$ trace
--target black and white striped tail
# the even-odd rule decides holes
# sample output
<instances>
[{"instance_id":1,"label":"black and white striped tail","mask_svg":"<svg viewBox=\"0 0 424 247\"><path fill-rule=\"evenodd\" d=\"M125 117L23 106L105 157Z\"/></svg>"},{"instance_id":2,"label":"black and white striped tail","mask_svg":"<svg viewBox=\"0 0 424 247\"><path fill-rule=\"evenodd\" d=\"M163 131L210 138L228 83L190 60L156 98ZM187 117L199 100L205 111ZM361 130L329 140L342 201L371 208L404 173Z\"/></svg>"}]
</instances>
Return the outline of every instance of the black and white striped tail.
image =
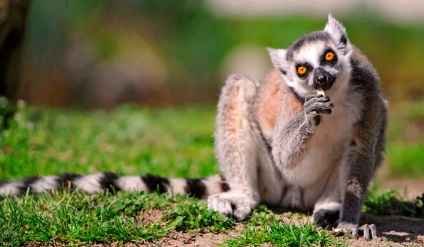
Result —
<instances>
[{"instance_id":1,"label":"black and white striped tail","mask_svg":"<svg viewBox=\"0 0 424 247\"><path fill-rule=\"evenodd\" d=\"M122 191L133 193L141 191L150 192L154 192L185 195L201 198L229 190L229 187L223 178L219 175L215 175L205 178L200 179L186 178L165 178L152 175L130 176L122 176L109 172L104 172L95 174L83 175L68 173L58 176L35 176L26 178L21 180L7 181L0 180L0 199L6 196L10 197L23 195L27 193L33 194L46 193L53 193L64 189L71 190L79 189L88 193L104 193L107 191L113 192Z\"/></svg>"}]
</instances>

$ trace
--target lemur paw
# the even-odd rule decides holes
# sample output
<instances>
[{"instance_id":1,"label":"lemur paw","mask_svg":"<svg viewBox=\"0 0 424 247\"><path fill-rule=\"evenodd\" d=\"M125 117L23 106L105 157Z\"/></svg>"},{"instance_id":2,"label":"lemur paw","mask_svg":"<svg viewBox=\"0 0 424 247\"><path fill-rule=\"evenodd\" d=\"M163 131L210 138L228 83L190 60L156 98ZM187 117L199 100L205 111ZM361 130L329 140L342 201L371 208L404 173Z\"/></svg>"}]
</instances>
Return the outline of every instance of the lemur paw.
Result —
<instances>
[{"instance_id":1,"label":"lemur paw","mask_svg":"<svg viewBox=\"0 0 424 247\"><path fill-rule=\"evenodd\" d=\"M350 235L353 237L358 237L359 235L363 235L364 239L367 240L377 240L379 239L376 226L373 224L365 224L360 227L356 224L349 223L345 222L341 222L334 231L337 235L343 234L344 235Z\"/></svg>"},{"instance_id":2,"label":"lemur paw","mask_svg":"<svg viewBox=\"0 0 424 247\"><path fill-rule=\"evenodd\" d=\"M338 224L340 212L339 209L332 210L328 210L322 209L313 213L312 218L312 222L317 224L325 228L327 227L331 227L330 228L335 226Z\"/></svg>"},{"instance_id":3,"label":"lemur paw","mask_svg":"<svg viewBox=\"0 0 424 247\"><path fill-rule=\"evenodd\" d=\"M320 123L320 116L318 115L328 115L332 113L331 109L335 106L334 105L330 100L328 96L326 97L320 94L313 94L315 95L310 95L306 96L304 106L306 117L309 122L315 126L318 126Z\"/></svg>"},{"instance_id":4,"label":"lemur paw","mask_svg":"<svg viewBox=\"0 0 424 247\"><path fill-rule=\"evenodd\" d=\"M237 193L231 192L226 192L215 195L209 196L207 201L208 205L208 209L214 210L224 215L229 216L233 216L237 221L241 221L247 218L251 213L253 205L255 204L254 201L247 196L244 196Z\"/></svg>"}]
</instances>

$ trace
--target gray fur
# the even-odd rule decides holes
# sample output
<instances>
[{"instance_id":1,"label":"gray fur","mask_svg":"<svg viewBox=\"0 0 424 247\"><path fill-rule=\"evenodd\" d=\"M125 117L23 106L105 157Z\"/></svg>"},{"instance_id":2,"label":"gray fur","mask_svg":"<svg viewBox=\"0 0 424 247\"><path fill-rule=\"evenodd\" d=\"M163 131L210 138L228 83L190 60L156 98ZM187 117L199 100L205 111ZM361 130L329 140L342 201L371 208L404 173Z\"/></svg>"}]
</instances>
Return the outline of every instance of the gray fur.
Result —
<instances>
[{"instance_id":1,"label":"gray fur","mask_svg":"<svg viewBox=\"0 0 424 247\"><path fill-rule=\"evenodd\" d=\"M260 201L257 170L259 164L253 161L258 160L258 154L255 148L266 145L256 145L262 141L257 127L253 117L253 106L254 97L257 92L257 85L252 81L244 76L236 74L229 77L222 91L218 106L218 110L221 114L217 114L217 123L219 126L216 131L215 136L216 141L215 150L223 172L231 189L229 192L222 193L216 197L211 195L208 199L208 207L227 215L234 215L237 219L241 220L250 214L252 208L256 207ZM229 108L232 100L239 102L233 108ZM234 211L232 205L237 205ZM236 127L233 123L237 123Z\"/></svg>"},{"instance_id":2,"label":"gray fur","mask_svg":"<svg viewBox=\"0 0 424 247\"><path fill-rule=\"evenodd\" d=\"M366 57L356 48L350 44L344 27L330 15L324 31L307 34L295 42L287 49L268 49L274 66L280 73L283 80L297 98L304 101L303 110L287 120L285 113L290 110L291 105L281 104L273 133L262 133L263 128L254 114L259 100L263 100L257 92L261 92L264 84L256 84L246 77L239 75L231 76L224 87L218 105L217 127L215 135L216 154L224 174L232 190L208 197L208 207L227 215L234 215L239 220L246 218L254 207L260 202L281 206L313 210L312 221L324 224L334 224L345 233L349 232L356 236L360 230L364 231L365 240L377 238L375 225L358 226L359 217L369 183L376 169L382 161L385 147L385 135L387 123L387 112L377 73ZM313 73L318 67L335 77L334 85L326 92L327 97L316 94ZM311 70L307 78L300 78L295 69L298 63L307 64ZM330 64L322 63L323 52L332 49L338 59ZM279 200L274 199L279 192Z\"/></svg>"}]
</instances>

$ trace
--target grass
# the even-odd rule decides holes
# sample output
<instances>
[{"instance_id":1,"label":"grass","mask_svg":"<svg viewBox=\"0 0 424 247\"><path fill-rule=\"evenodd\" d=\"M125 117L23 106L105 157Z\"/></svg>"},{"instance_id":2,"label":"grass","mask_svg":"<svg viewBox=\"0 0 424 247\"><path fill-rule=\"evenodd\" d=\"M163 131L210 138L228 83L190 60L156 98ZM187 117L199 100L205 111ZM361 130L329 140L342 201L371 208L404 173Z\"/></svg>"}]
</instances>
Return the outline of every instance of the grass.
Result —
<instances>
[{"instance_id":1,"label":"grass","mask_svg":"<svg viewBox=\"0 0 424 247\"><path fill-rule=\"evenodd\" d=\"M337 246L342 245L340 241L332 236L330 232L319 229L314 225L308 223L304 224L296 224L290 221L289 222L281 220L282 219L271 212L265 205L260 205L259 208L255 209L252 215L248 220L248 224L246 224L241 232L239 237L235 237L225 241L221 246L258 246L264 243L272 244L272 246ZM294 217L298 219L304 218L304 215L299 213L293 214L289 212L284 214L285 217L292 219Z\"/></svg>"},{"instance_id":2,"label":"grass","mask_svg":"<svg viewBox=\"0 0 424 247\"><path fill-rule=\"evenodd\" d=\"M89 112L28 109L20 105L18 112L8 129L3 131L0 141L0 147L3 151L0 155L1 179L14 179L32 175L44 175L59 174L66 171L78 173L87 173L106 170L124 174L139 174L150 173L164 176L199 177L217 173L218 169L213 153L213 130L215 110L207 107L197 108L150 110L127 106L112 112ZM88 195L81 192L69 193L64 191L51 195L26 196L18 198L10 198L0 201L0 246L18 246L26 244L43 243L55 244L60 243L77 245L95 243L157 241L165 237L170 237L179 231L188 232L225 232L234 228L234 220L207 209L205 201L182 197L140 193L134 194L119 193L114 195ZM278 220L266 213L266 207L254 213L240 237L261 226L282 227ZM318 232L309 232L305 230L300 240L309 238ZM316 244L332 241L330 235L324 235ZM240 239L235 239L224 244L232 246ZM156 214L154 222L147 222L151 214ZM256 244L269 240L256 237ZM306 229L317 229L314 225Z\"/></svg>"},{"instance_id":3,"label":"grass","mask_svg":"<svg viewBox=\"0 0 424 247\"><path fill-rule=\"evenodd\" d=\"M101 171L110 171L125 175L150 173L164 176L199 177L210 175L219 172L213 153L213 130L215 111L213 107L191 107L180 109L147 110L131 106L125 106L111 112L97 111L93 112L29 109L20 104L14 119L7 130L3 130L0 136L0 179L16 179L31 175L44 175L59 174L64 172L87 173ZM194 234L201 232L224 233L228 231L236 231L237 235L219 244L225 246L237 246L244 245L255 246L267 243L279 246L314 246L340 245L340 240L310 224L298 224L282 221L282 217L295 219L305 215L287 213L281 216L274 214L264 206L256 209L248 221L241 223L237 228L234 220L208 210L205 201L183 197L141 193L133 194L122 193L102 195L89 195L80 192L68 193L64 191L51 195L26 196L18 198L8 198L0 201L0 246L16 246L41 243L56 244L60 243L76 245L99 243L151 242L174 236L179 232L190 232ZM395 205L391 194L370 194L363 210L377 214L385 214ZM416 215L422 214L422 200L413 205ZM392 155L390 150L398 150L396 141L389 149L389 159ZM405 213L410 205L403 204L399 206ZM393 130L388 137L395 136ZM417 154L423 150L414 150Z\"/></svg>"},{"instance_id":4,"label":"grass","mask_svg":"<svg viewBox=\"0 0 424 247\"><path fill-rule=\"evenodd\" d=\"M390 119L388 133L387 158L390 168L390 174L398 176L410 176L417 177L424 176L424 169L422 168L424 163L424 100L420 100L413 102L401 102L390 107Z\"/></svg>"},{"instance_id":5,"label":"grass","mask_svg":"<svg viewBox=\"0 0 424 247\"><path fill-rule=\"evenodd\" d=\"M280 221L278 222L271 222L259 227L249 226L240 234L243 236L233 239L227 240L224 245L229 246L258 246L264 243L268 243L274 246L322 246L335 245L339 242L333 238L329 232L319 230L314 226L310 224L304 224L300 226L293 224Z\"/></svg>"},{"instance_id":6,"label":"grass","mask_svg":"<svg viewBox=\"0 0 424 247\"><path fill-rule=\"evenodd\" d=\"M53 244L59 242L70 244L103 243L114 241L125 242L129 241L140 242L158 240L162 237L169 235L171 231L177 229L185 231L192 229L205 232L210 232L222 231L233 226L234 221L215 212L206 210L205 202L200 203L194 199L177 196L171 197L155 193L149 194L143 193L131 194L121 193L114 195L90 195L81 192L71 193L62 192L52 196L48 195L29 196L4 200L0 205L0 245L5 246L19 246L23 244L28 244L42 242ZM143 214L153 210L160 210L164 215L159 217L157 222L147 222Z\"/></svg>"},{"instance_id":7,"label":"grass","mask_svg":"<svg viewBox=\"0 0 424 247\"><path fill-rule=\"evenodd\" d=\"M413 201L408 201L403 198L398 192L391 190L384 192L378 192L374 189L371 189L368 193L367 198L363 206L362 212L366 213L370 213L376 215L401 215L409 217L422 218L424 219L424 194L418 197Z\"/></svg>"},{"instance_id":8,"label":"grass","mask_svg":"<svg viewBox=\"0 0 424 247\"><path fill-rule=\"evenodd\" d=\"M87 173L106 170L123 174L140 174L149 173L170 176L205 176L219 172L213 153L213 140L214 110L190 108L176 111L171 109L157 111L141 109L129 106L112 112L92 112L62 111L56 110L40 111L36 110L28 111L24 109L19 112L17 121L13 121L12 126L2 136L1 145L3 151L0 155L0 163L1 175L3 179L13 179L35 174L40 175L56 174L66 172ZM29 123L25 121L20 119L28 119Z\"/></svg>"},{"instance_id":9,"label":"grass","mask_svg":"<svg viewBox=\"0 0 424 247\"><path fill-rule=\"evenodd\" d=\"M84 194L75 193L71 194L62 194L51 197L45 196L27 197L16 200L7 200L1 204L0 229L2 236L2 245L20 245L40 242L53 243L57 241L74 244L123 240L153 240L165 235L178 223L179 218L172 222L155 223L148 225L137 222L135 215L139 212L130 209L134 207L143 208L143 199L141 195L131 197L123 195L118 201L116 197L92 196Z\"/></svg>"}]
</instances>

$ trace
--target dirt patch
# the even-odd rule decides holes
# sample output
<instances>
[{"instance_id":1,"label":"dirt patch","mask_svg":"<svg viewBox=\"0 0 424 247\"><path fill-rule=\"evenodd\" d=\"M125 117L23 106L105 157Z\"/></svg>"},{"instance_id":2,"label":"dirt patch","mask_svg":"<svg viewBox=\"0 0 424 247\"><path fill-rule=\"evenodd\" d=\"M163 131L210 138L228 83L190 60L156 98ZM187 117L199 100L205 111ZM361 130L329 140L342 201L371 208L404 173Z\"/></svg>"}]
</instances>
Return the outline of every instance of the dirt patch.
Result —
<instances>
[{"instance_id":1,"label":"dirt patch","mask_svg":"<svg viewBox=\"0 0 424 247\"><path fill-rule=\"evenodd\" d=\"M140 224L150 224L158 222L160 222L165 213L164 210L156 209L151 209L147 210L142 210L139 215Z\"/></svg>"},{"instance_id":2,"label":"dirt patch","mask_svg":"<svg viewBox=\"0 0 424 247\"><path fill-rule=\"evenodd\" d=\"M404 217L405 216L378 216L366 214L361 216L361 224L375 224L383 238L391 242L404 243L402 244L413 242L420 242L424 244L422 241L424 240L424 219Z\"/></svg>"},{"instance_id":3,"label":"dirt patch","mask_svg":"<svg viewBox=\"0 0 424 247\"><path fill-rule=\"evenodd\" d=\"M220 233L216 234L212 233L199 233L195 235L192 233L184 233L180 232L171 237L168 237L156 242L152 243L148 243L143 246L176 246L174 247L181 246L188 246L211 247L216 246L217 243L223 243L227 239L238 236L238 233L233 230L226 233Z\"/></svg>"}]
</instances>

